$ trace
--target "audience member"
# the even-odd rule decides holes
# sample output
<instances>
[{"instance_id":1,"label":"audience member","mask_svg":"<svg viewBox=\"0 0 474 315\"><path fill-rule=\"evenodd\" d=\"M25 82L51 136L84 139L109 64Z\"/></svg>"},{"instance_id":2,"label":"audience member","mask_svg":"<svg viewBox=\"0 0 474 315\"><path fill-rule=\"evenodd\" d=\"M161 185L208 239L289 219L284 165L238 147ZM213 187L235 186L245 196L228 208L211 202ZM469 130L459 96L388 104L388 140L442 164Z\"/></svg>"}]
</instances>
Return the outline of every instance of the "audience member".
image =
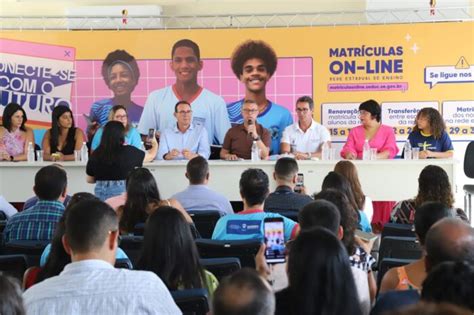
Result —
<instances>
[{"instance_id":1,"label":"audience member","mask_svg":"<svg viewBox=\"0 0 474 315\"><path fill-rule=\"evenodd\" d=\"M266 85L276 70L278 61L276 54L272 47L263 41L248 40L236 47L231 57L231 64L232 70L237 78L245 85L245 95L244 99L228 104L227 109L230 120L233 125L245 123L247 119L241 110L245 103L245 100L251 99L255 101L257 105L257 112L255 112L255 118L258 113L258 120L264 128L268 129L271 135L271 145L266 144L269 148L272 154L278 154L280 149L280 142L282 135L284 129L293 123L292 116L288 109L267 99L266 90Z\"/></svg>"},{"instance_id":2,"label":"audience member","mask_svg":"<svg viewBox=\"0 0 474 315\"><path fill-rule=\"evenodd\" d=\"M352 162L347 160L337 162L333 171L345 177L348 181L350 183L357 207L357 209L362 210L362 212L366 214L369 223L372 222L373 212L373 205L372 201L370 197L365 195L363 191L360 183L356 166Z\"/></svg>"},{"instance_id":3,"label":"audience member","mask_svg":"<svg viewBox=\"0 0 474 315\"><path fill-rule=\"evenodd\" d=\"M421 289L421 285L426 277L425 264L425 251L423 251L423 257L408 265L390 269L384 276L381 283L380 292L381 293L392 290L400 290ZM443 204L438 202L426 202L416 210L414 223L415 227L415 231L418 240L422 248L424 248L426 235L433 224L446 217L453 217L452 211Z\"/></svg>"},{"instance_id":4,"label":"audience member","mask_svg":"<svg viewBox=\"0 0 474 315\"><path fill-rule=\"evenodd\" d=\"M128 119L128 114L125 106L121 105L114 105L110 110L109 114L108 121L117 121L121 122L124 126L126 134L125 137L125 144L133 146L138 149L142 149L142 143L140 135L137 130L137 129L132 126ZM100 144L103 132L103 128L102 127L97 130L94 136L91 143L91 151L96 150Z\"/></svg>"},{"instance_id":5,"label":"audience member","mask_svg":"<svg viewBox=\"0 0 474 315\"><path fill-rule=\"evenodd\" d=\"M18 240L52 240L54 230L64 211L63 199L66 195L67 187L67 176L65 170L54 165L50 165L42 168L35 174L35 183L33 189L39 200L34 206L14 215L8 220L4 230L4 242Z\"/></svg>"},{"instance_id":6,"label":"audience member","mask_svg":"<svg viewBox=\"0 0 474 315\"><path fill-rule=\"evenodd\" d=\"M213 301L212 314L215 315L273 315L275 311L275 297L268 283L260 277L256 271L248 268L242 268L223 280L215 292Z\"/></svg>"},{"instance_id":7,"label":"audience member","mask_svg":"<svg viewBox=\"0 0 474 315\"><path fill-rule=\"evenodd\" d=\"M83 144L85 141L83 131L75 126L73 114L69 106L56 106L53 110L51 115L52 119L51 123L51 127L44 135L42 143L44 154L43 159L49 161L74 161L75 159L74 151L81 149Z\"/></svg>"},{"instance_id":8,"label":"audience member","mask_svg":"<svg viewBox=\"0 0 474 315\"><path fill-rule=\"evenodd\" d=\"M472 312L460 307L447 303L424 303L420 302L420 303L403 308L393 311L384 313L384 315L472 315Z\"/></svg>"},{"instance_id":9,"label":"audience member","mask_svg":"<svg viewBox=\"0 0 474 315\"><path fill-rule=\"evenodd\" d=\"M298 163L292 158L284 157L279 159L278 159L275 165L273 176L277 184L275 191L269 194L265 201L264 210L268 212L273 212L292 211L297 212L304 206L313 200L310 196L306 195L304 187L302 187L301 192L295 192L294 190L298 175Z\"/></svg>"},{"instance_id":10,"label":"audience member","mask_svg":"<svg viewBox=\"0 0 474 315\"><path fill-rule=\"evenodd\" d=\"M393 159L398 152L393 127L381 124L381 107L375 100L369 100L360 104L359 109L359 117L362 124L350 130L347 140L340 154L343 158L351 160L363 158L363 147L366 139L368 140L370 147L377 150L376 159Z\"/></svg>"},{"instance_id":11,"label":"audience member","mask_svg":"<svg viewBox=\"0 0 474 315\"><path fill-rule=\"evenodd\" d=\"M308 96L301 96L296 102L296 113L299 121L285 128L283 134L280 145L281 153L284 154L292 153L297 160L303 160L310 159L313 157L321 157L322 148L324 143L327 143L329 149L331 146L331 141L330 134L327 128L313 120L314 104L313 99Z\"/></svg>"},{"instance_id":12,"label":"audience member","mask_svg":"<svg viewBox=\"0 0 474 315\"><path fill-rule=\"evenodd\" d=\"M70 254L72 262L66 266L60 275L47 279L25 291L23 296L28 314L38 314L42 313L55 314L85 313L92 314L102 314L106 313L117 314L157 313L164 314L181 314L164 284L154 273L142 271L134 271L114 268L115 254L118 244L118 220L114 211L106 204L100 201L93 201L89 200L80 202L70 208L66 221L66 232L63 238L63 244L66 252Z\"/></svg>"},{"instance_id":13,"label":"audience member","mask_svg":"<svg viewBox=\"0 0 474 315\"><path fill-rule=\"evenodd\" d=\"M25 126L27 119L26 113L20 105L16 103L10 103L3 109L2 120L3 126L0 126L0 160L9 161L27 161L27 150L30 142L34 145L34 135L32 129Z\"/></svg>"},{"instance_id":14,"label":"audience member","mask_svg":"<svg viewBox=\"0 0 474 315\"><path fill-rule=\"evenodd\" d=\"M470 261L458 261L456 262L452 261L444 262L435 267L429 274L423 283L423 289L421 294L421 298L423 301L439 303L444 302L453 304L468 309L474 313L474 260ZM474 252L474 247L472 247L470 251ZM470 242L474 245L474 241ZM474 257L474 253L470 256Z\"/></svg>"},{"instance_id":15,"label":"audience member","mask_svg":"<svg viewBox=\"0 0 474 315\"><path fill-rule=\"evenodd\" d=\"M420 159L433 158L451 158L453 155L453 146L450 138L446 130L446 126L442 117L438 110L430 107L426 107L418 111L413 129L408 138L412 147L420 149L419 156Z\"/></svg>"},{"instance_id":16,"label":"audience member","mask_svg":"<svg viewBox=\"0 0 474 315\"><path fill-rule=\"evenodd\" d=\"M149 170L145 168L139 168L132 170L127 178L127 194L122 196L125 197L123 205L116 210L119 217L119 225L121 234L126 234L133 233L135 226L140 223L145 223L150 214L154 212L156 208L167 205L174 207L181 211L188 222L192 224L192 220L177 200L173 199L161 199L156 180Z\"/></svg>"},{"instance_id":17,"label":"audience member","mask_svg":"<svg viewBox=\"0 0 474 315\"><path fill-rule=\"evenodd\" d=\"M246 99L241 107L243 122L230 128L226 134L220 154L221 159L227 160L250 159L253 142L257 142L256 143L260 152L259 157L266 160L269 155L269 148L271 144L271 135L269 131L257 122L258 108L257 103L251 99Z\"/></svg>"},{"instance_id":18,"label":"audience member","mask_svg":"<svg viewBox=\"0 0 474 315\"><path fill-rule=\"evenodd\" d=\"M177 200L183 207L187 211L212 210L219 211L228 214L233 214L234 212L228 199L223 195L210 189L207 184L210 176L208 161L203 156L197 156L187 163L185 176L189 181L189 186L184 190L173 195L172 198Z\"/></svg>"},{"instance_id":19,"label":"audience member","mask_svg":"<svg viewBox=\"0 0 474 315\"><path fill-rule=\"evenodd\" d=\"M146 135L150 127L162 131L176 124L173 115L175 104L179 101L186 101L191 104L191 108L193 111L193 124L204 126L207 131L208 139L210 144L222 144L226 133L230 126L230 124L223 98L200 86L197 81L198 72L202 70L203 66L203 62L200 58L200 50L198 45L194 42L188 39L183 39L176 42L172 47L170 67L175 74L176 78L175 84L152 92L148 97L139 124L138 129L141 134Z\"/></svg>"},{"instance_id":20,"label":"audience member","mask_svg":"<svg viewBox=\"0 0 474 315\"><path fill-rule=\"evenodd\" d=\"M199 260L199 254L189 225L179 210L172 207L165 206L159 208L153 213L152 213L147 221L145 229L144 241L141 253L137 263L136 269L152 271L163 281L169 290L178 290L198 288L206 288L211 298L218 284L216 277L214 275L203 268Z\"/></svg>"},{"instance_id":21,"label":"audience member","mask_svg":"<svg viewBox=\"0 0 474 315\"><path fill-rule=\"evenodd\" d=\"M96 195L100 200L105 200L113 196L119 195L125 191L125 180L129 172L137 167L141 167L143 163L153 160L156 155L158 145L156 139L152 137L152 147L149 151L144 152L130 145L124 145L125 141L125 129L122 123L117 121L109 121L105 126L100 145L92 154L87 164L86 170L88 183L97 183L94 190Z\"/></svg>"},{"instance_id":22,"label":"audience member","mask_svg":"<svg viewBox=\"0 0 474 315\"><path fill-rule=\"evenodd\" d=\"M454 209L454 198L448 175L441 167L434 165L427 165L421 172L418 179L418 193L415 198L401 201L395 205L391 213L391 221L396 223L413 224L416 209L425 202L429 201L440 202L453 211L460 218L467 221L467 218L464 212L460 209Z\"/></svg>"},{"instance_id":23,"label":"audience member","mask_svg":"<svg viewBox=\"0 0 474 315\"><path fill-rule=\"evenodd\" d=\"M210 154L210 147L207 132L205 127L201 125L197 125L192 122L192 112L190 103L186 101L178 101L174 108L174 116L177 122L169 127L164 129L161 133L160 140L160 144L157 159L162 160L171 160L184 159L189 160L198 155L208 159Z\"/></svg>"},{"instance_id":24,"label":"audience member","mask_svg":"<svg viewBox=\"0 0 474 315\"><path fill-rule=\"evenodd\" d=\"M0 272L0 314L5 315L24 315L26 314L23 303L22 296L22 292L19 284L17 280Z\"/></svg>"},{"instance_id":25,"label":"audience member","mask_svg":"<svg viewBox=\"0 0 474 315\"><path fill-rule=\"evenodd\" d=\"M268 177L264 171L260 169L248 169L242 173L239 183L240 194L243 200L244 210L236 214L231 214L220 218L215 227L212 237L212 239L223 240L236 240L259 239L263 241L263 222L265 218L273 218L275 217L282 218L284 222L284 227L285 241L294 238L297 234L299 227L297 223L278 214L263 211L265 199L269 192L269 181Z\"/></svg>"}]
</instances>

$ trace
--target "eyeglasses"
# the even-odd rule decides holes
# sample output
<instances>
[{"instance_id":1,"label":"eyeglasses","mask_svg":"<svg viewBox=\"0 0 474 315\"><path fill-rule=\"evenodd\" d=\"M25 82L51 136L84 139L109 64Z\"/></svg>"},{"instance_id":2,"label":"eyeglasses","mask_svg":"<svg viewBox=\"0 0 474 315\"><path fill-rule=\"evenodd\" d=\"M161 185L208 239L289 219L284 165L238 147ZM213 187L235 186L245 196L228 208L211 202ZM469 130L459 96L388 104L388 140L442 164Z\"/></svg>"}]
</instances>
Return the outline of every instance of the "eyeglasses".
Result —
<instances>
[{"instance_id":1,"label":"eyeglasses","mask_svg":"<svg viewBox=\"0 0 474 315\"><path fill-rule=\"evenodd\" d=\"M305 113L311 110L308 108L296 108L296 111L299 112Z\"/></svg>"},{"instance_id":2,"label":"eyeglasses","mask_svg":"<svg viewBox=\"0 0 474 315\"><path fill-rule=\"evenodd\" d=\"M258 109L242 109L243 112L253 114L251 113L255 113L259 111Z\"/></svg>"},{"instance_id":3,"label":"eyeglasses","mask_svg":"<svg viewBox=\"0 0 474 315\"><path fill-rule=\"evenodd\" d=\"M188 111L179 111L176 113L183 115L190 114L193 112L190 110Z\"/></svg>"}]
</instances>

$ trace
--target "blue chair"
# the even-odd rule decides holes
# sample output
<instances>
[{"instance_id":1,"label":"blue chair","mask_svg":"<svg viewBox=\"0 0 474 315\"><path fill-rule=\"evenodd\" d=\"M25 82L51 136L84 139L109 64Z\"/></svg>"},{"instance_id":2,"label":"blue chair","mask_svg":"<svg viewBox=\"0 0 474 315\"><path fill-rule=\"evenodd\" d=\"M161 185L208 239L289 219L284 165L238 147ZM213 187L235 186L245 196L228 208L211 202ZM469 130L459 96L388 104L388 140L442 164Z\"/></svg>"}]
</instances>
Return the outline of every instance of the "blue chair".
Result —
<instances>
[{"instance_id":1,"label":"blue chair","mask_svg":"<svg viewBox=\"0 0 474 315\"><path fill-rule=\"evenodd\" d=\"M21 285L23 280L23 276L27 268L27 257L24 255L0 255L0 271L19 280Z\"/></svg>"},{"instance_id":2,"label":"blue chair","mask_svg":"<svg viewBox=\"0 0 474 315\"><path fill-rule=\"evenodd\" d=\"M261 244L260 240L227 241L206 239L196 239L195 241L201 258L217 258L234 257L239 259L242 267L246 267L255 268L255 256L259 249Z\"/></svg>"},{"instance_id":3,"label":"blue chair","mask_svg":"<svg viewBox=\"0 0 474 315\"><path fill-rule=\"evenodd\" d=\"M114 267L116 268L123 269L127 269L132 270L133 268L133 266L130 260L125 258L121 259L116 259Z\"/></svg>"},{"instance_id":4,"label":"blue chair","mask_svg":"<svg viewBox=\"0 0 474 315\"><path fill-rule=\"evenodd\" d=\"M181 290L171 291L171 294L175 302L180 309L183 313L183 315L205 315L209 312L208 293L206 289L189 289L185 290Z\"/></svg>"},{"instance_id":5,"label":"blue chair","mask_svg":"<svg viewBox=\"0 0 474 315\"><path fill-rule=\"evenodd\" d=\"M9 255L15 255L19 254L26 255L27 259L27 263L28 267L39 266L41 254L42 254L44 249L50 242L49 240L13 240L15 241L10 241L5 244L4 248L3 253Z\"/></svg>"},{"instance_id":6,"label":"blue chair","mask_svg":"<svg viewBox=\"0 0 474 315\"><path fill-rule=\"evenodd\" d=\"M224 258L200 258L200 262L204 268L216 276L219 281L223 278L241 269L240 260L235 257L228 257Z\"/></svg>"},{"instance_id":7,"label":"blue chair","mask_svg":"<svg viewBox=\"0 0 474 315\"><path fill-rule=\"evenodd\" d=\"M211 239L215 226L217 222L224 214L223 212L212 210L200 210L198 211L188 211L188 213L191 217L197 230L202 238Z\"/></svg>"},{"instance_id":8,"label":"blue chair","mask_svg":"<svg viewBox=\"0 0 474 315\"><path fill-rule=\"evenodd\" d=\"M377 277L377 289L378 287L377 293L378 295L378 291L380 288L381 282L385 274L389 269L397 267L404 266L416 260L412 259L405 259L389 258L385 258L381 261L380 265L380 269L378 270Z\"/></svg>"},{"instance_id":9,"label":"blue chair","mask_svg":"<svg viewBox=\"0 0 474 315\"><path fill-rule=\"evenodd\" d=\"M128 236L120 236L120 245L119 243L120 248L124 251L129 258L132 264L132 265L136 265L138 259L140 254L143 242L144 237L142 236L132 236L126 235Z\"/></svg>"},{"instance_id":10,"label":"blue chair","mask_svg":"<svg viewBox=\"0 0 474 315\"><path fill-rule=\"evenodd\" d=\"M422 255L422 250L420 245L416 238L412 237L405 237L385 236L381 241L379 252L378 270L380 270L382 261L387 258L406 259L413 260L420 259Z\"/></svg>"},{"instance_id":11,"label":"blue chair","mask_svg":"<svg viewBox=\"0 0 474 315\"><path fill-rule=\"evenodd\" d=\"M411 237L416 237L413 225L409 224L390 223L386 223L383 228L382 233L381 239L382 239L387 236Z\"/></svg>"}]
</instances>

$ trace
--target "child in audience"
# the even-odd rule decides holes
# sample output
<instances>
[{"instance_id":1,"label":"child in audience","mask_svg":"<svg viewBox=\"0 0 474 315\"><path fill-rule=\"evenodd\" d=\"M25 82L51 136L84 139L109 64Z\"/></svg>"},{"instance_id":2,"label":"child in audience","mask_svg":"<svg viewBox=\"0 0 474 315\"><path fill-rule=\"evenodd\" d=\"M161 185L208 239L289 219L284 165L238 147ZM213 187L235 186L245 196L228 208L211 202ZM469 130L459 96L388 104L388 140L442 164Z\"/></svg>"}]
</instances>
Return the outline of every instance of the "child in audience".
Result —
<instances>
[{"instance_id":1,"label":"child in audience","mask_svg":"<svg viewBox=\"0 0 474 315\"><path fill-rule=\"evenodd\" d=\"M415 125L408 138L412 147L420 149L419 157L420 159L433 158L451 158L453 155L453 146L450 138L448 134L445 130L446 126L440 113L436 109L427 107L420 110L417 115L415 121Z\"/></svg>"}]
</instances>

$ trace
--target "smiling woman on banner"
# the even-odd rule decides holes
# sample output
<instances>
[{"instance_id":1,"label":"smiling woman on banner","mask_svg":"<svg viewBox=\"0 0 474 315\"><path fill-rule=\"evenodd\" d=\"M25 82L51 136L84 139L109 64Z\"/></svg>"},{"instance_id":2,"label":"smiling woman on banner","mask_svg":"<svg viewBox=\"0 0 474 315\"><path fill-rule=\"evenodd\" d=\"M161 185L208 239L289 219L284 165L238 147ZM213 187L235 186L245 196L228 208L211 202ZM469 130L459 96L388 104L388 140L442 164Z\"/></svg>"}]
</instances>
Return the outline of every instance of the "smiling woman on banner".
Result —
<instances>
[{"instance_id":1,"label":"smiling woman on banner","mask_svg":"<svg viewBox=\"0 0 474 315\"><path fill-rule=\"evenodd\" d=\"M25 126L27 119L26 113L21 106L15 103L9 103L4 110L2 120L2 126L0 126L0 160L13 161L27 161L27 151L28 143L32 142L34 146L34 138L33 131L29 128Z\"/></svg>"},{"instance_id":2,"label":"smiling woman on banner","mask_svg":"<svg viewBox=\"0 0 474 315\"><path fill-rule=\"evenodd\" d=\"M393 128L389 126L381 124L381 106L374 100L369 100L360 104L359 109L359 116L361 123L361 125L351 129L347 140L341 152L341 157L351 160L356 159L362 159L364 142L368 139L370 147L377 149L376 159L393 159L396 155L398 151Z\"/></svg>"},{"instance_id":3,"label":"smiling woman on banner","mask_svg":"<svg viewBox=\"0 0 474 315\"><path fill-rule=\"evenodd\" d=\"M73 115L71 109L66 106L58 106L53 109L51 129L46 132L43 139L42 145L44 152L44 160L65 161L74 161L74 150L80 150L84 141L83 131L79 128L75 127Z\"/></svg>"}]
</instances>

